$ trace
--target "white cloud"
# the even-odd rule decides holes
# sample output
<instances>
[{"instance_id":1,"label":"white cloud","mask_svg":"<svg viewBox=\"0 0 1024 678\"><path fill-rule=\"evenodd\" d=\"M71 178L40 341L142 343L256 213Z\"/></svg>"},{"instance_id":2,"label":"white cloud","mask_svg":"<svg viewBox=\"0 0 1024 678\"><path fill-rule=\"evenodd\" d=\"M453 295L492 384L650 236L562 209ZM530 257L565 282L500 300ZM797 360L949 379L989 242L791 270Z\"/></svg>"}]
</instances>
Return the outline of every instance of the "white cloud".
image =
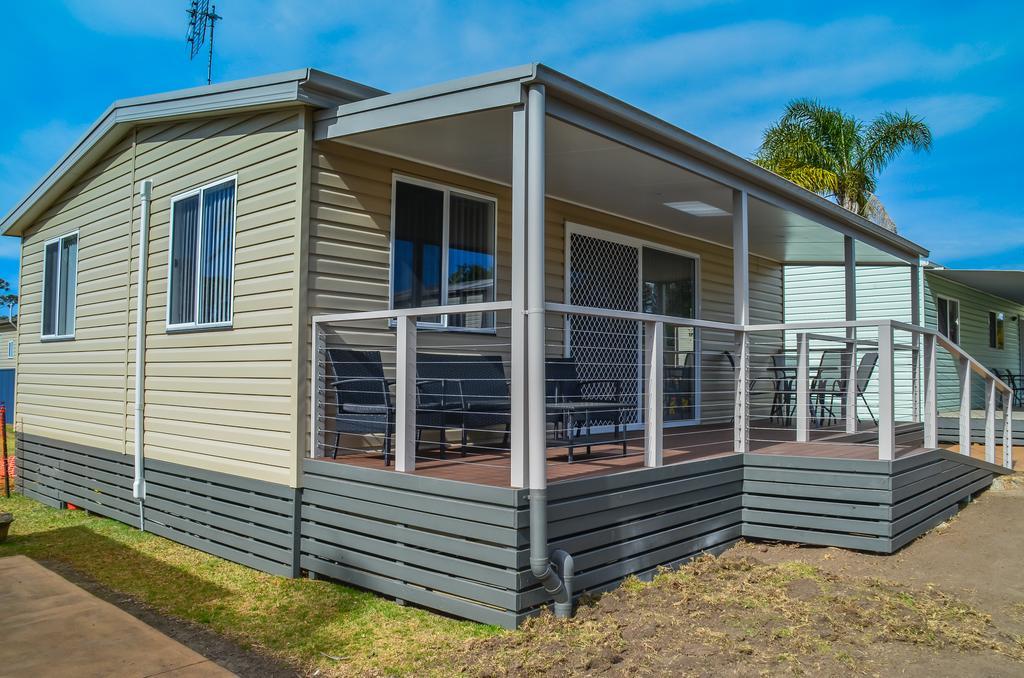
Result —
<instances>
[{"instance_id":1,"label":"white cloud","mask_svg":"<svg viewBox=\"0 0 1024 678\"><path fill-rule=\"evenodd\" d=\"M941 264L953 264L957 262L988 257L992 268L1004 267L1024 267L1024 217L1016 213L978 206L968 198L951 196L931 198L895 199L885 203L896 219L901 234L930 248L930 259ZM1005 258L1007 253L1013 258Z\"/></svg>"}]
</instances>

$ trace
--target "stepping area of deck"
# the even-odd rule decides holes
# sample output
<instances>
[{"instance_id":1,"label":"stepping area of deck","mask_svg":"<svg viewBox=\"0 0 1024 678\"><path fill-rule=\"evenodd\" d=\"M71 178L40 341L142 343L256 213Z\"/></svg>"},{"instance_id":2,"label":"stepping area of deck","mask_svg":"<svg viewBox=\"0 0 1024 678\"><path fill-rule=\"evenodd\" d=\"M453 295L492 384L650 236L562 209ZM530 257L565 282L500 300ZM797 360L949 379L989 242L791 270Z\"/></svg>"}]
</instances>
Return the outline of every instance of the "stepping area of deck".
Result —
<instances>
[{"instance_id":1,"label":"stepping area of deck","mask_svg":"<svg viewBox=\"0 0 1024 678\"><path fill-rule=\"evenodd\" d=\"M871 436L872 422L864 422L860 433L850 436L837 426L810 431L811 442L797 443L794 429L751 427L751 453L819 458L877 460L877 446ZM567 447L549 447L547 454L549 484L616 473L643 467L644 439L641 431L630 432L625 456L620 442L595 442L588 456L585 447L576 447L573 462L569 464ZM442 460L438 450L430 450L426 444L417 456L415 475L494 486L509 486L510 461L508 452L469 447L464 455L457 449L449 449ZM732 424L667 429L664 434L664 465L693 462L735 454ZM380 452L339 454L336 460L326 456L323 460L382 470L394 470L394 466L385 466ZM918 427L903 424L895 457L900 458L925 451Z\"/></svg>"}]
</instances>

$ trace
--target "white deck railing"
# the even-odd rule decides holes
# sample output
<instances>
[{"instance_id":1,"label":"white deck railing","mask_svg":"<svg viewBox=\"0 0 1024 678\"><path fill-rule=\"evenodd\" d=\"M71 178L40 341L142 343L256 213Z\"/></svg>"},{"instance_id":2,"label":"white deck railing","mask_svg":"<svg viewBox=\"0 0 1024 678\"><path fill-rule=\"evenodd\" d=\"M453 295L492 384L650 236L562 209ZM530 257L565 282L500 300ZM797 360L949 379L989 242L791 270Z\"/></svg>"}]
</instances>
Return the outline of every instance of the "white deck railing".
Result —
<instances>
[{"instance_id":1,"label":"white deck railing","mask_svg":"<svg viewBox=\"0 0 1024 678\"><path fill-rule=\"evenodd\" d=\"M811 372L812 345L838 345L842 354L841 377L832 381L845 392L828 394L841 400L846 433L856 433L859 425L857 401L863 397L863 383L858 391L858 356L869 350L878 352L878 363L872 378L877 385L877 458L890 461L897 456L897 409L912 408L914 421L922 424L925 448L938 447L937 350L942 347L958 364L961 451L969 455L971 435L971 378L975 374L985 382L985 459L996 463L996 408L1001 393L1003 404L1003 466L1012 466L1012 390L979 362L935 331L897 321L883 320L757 324L750 325L551 303L544 305L549 316L599 318L637 323L640 361L635 394L637 429L642 428L644 465L654 467L663 464L665 430L665 339L668 328L692 328L695 354L703 336L716 335L719 346L735 347L735 354L728 356L729 348L716 352L733 363L731 374L722 365L715 383L694 386L697 398L710 393L720 401L732 401L729 409L700 419L730 423L736 443L749 445L752 393L759 377L752 377L751 364L764 375L773 373L766 363L767 351L785 351L788 339L795 338L795 375L785 380L794 387L795 407L787 396L780 419L794 420L796 443L814 442L812 425L820 425L824 404L814 415L817 394ZM348 324L379 320L381 327L394 334L394 454L396 471L414 471L417 453L417 378L418 318L479 313L512 313L512 302L494 302L321 315L313 318L311 448L314 456L324 449L327 401L325 361L329 328L343 330ZM527 390L515 382L517 374L525 374L527 383L536 377L527 373L523 354L506 341L503 345L513 386L509 412L512 464L525 464L525 403L517 396ZM911 355L910 383L900 387L912 395L898 399L896 386L904 371L897 377L897 356L902 352ZM779 413L779 405L759 391L760 407L770 407L769 421ZM512 470L512 484L526 475ZM763 354L753 347L759 339L766 348ZM557 333L558 323L551 322L548 331ZM897 342L898 335L907 334L909 341ZM695 375L701 375L701 365L695 361ZM829 405L829 416L839 420ZM759 378L771 383L771 376Z\"/></svg>"}]
</instances>

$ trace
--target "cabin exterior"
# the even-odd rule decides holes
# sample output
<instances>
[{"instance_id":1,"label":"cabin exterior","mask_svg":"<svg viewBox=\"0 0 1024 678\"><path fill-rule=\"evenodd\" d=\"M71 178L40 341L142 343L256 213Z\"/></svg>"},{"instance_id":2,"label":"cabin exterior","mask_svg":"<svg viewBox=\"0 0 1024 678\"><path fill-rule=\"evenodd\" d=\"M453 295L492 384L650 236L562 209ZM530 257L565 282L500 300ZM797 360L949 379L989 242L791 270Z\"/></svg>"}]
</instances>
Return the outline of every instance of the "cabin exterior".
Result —
<instances>
[{"instance_id":1,"label":"cabin exterior","mask_svg":"<svg viewBox=\"0 0 1024 678\"><path fill-rule=\"evenodd\" d=\"M995 372L1008 373L1019 380L1024 370L1024 272L950 269L925 262L923 266L923 305L917 318L912 317L911 282L907 269L899 267L862 267L857 270L858 318L891 318L918 324L941 333ZM792 266L786 268L784 289L786 322L801 322L814 318L841 317L834 309L843 299L843 271L838 267ZM958 432L955 420L959 405L957 362L946 354L937 364L938 378L943 385L939 390L940 425L941 440L956 443ZM905 403L898 416L909 416L912 362L905 356L897 364L897 399ZM970 403L979 420L985 406L985 393L981 383L974 383ZM1024 429L1019 422L1014 435L1018 444L1024 441ZM974 441L981 442L983 428L978 420L975 424ZM867 398L873 406L878 401L873 389Z\"/></svg>"},{"instance_id":2,"label":"cabin exterior","mask_svg":"<svg viewBox=\"0 0 1024 678\"><path fill-rule=\"evenodd\" d=\"M269 573L333 578L455 615L510 627L551 603L566 614L576 599L748 536L891 552L947 517L1013 463L1008 433L994 424L998 396L1009 388L949 339L903 316L857 317L857 285L845 284L841 315L787 323L784 284L787 265L833 265L852 281L863 266L883 264L917 281L926 250L711 144L537 63L393 95L309 70L117 102L2 223L3 233L22 237L16 429L22 493L54 506L71 503ZM947 352L965 368L957 387L976 379L987 388L985 448L980 459L939 449L937 360ZM915 367L909 390L895 378L904 359ZM878 394L869 419L859 405L868 391Z\"/></svg>"}]
</instances>

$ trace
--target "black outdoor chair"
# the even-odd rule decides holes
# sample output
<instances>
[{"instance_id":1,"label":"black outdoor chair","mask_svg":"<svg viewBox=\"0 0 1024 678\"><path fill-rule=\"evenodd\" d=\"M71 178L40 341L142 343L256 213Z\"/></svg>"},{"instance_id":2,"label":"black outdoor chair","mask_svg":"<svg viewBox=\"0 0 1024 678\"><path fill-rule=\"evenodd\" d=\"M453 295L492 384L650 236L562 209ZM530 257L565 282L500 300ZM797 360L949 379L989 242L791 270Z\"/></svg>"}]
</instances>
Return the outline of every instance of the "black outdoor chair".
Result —
<instances>
[{"instance_id":1,"label":"black outdoor chair","mask_svg":"<svg viewBox=\"0 0 1024 678\"><path fill-rule=\"evenodd\" d=\"M334 378L328 383L327 391L334 396L336 411L334 418L335 441L332 457L336 459L342 434L363 435L384 435L383 453L385 465L389 463L392 437L394 429L393 406L390 391L391 380L385 379L380 353L376 351L359 351L347 349L327 349L327 361Z\"/></svg>"},{"instance_id":2,"label":"black outdoor chair","mask_svg":"<svg viewBox=\"0 0 1024 678\"><path fill-rule=\"evenodd\" d=\"M877 425L878 421L871 408L866 398L866 389L879 360L879 355L877 351L869 351L864 353L857 368L856 377L857 397L862 401L873 421ZM830 411L837 398L845 402L847 378L841 377L834 382L834 392L831 397L829 405Z\"/></svg>"},{"instance_id":3,"label":"black outdoor chair","mask_svg":"<svg viewBox=\"0 0 1024 678\"><path fill-rule=\"evenodd\" d=\"M443 417L447 426L460 429L462 452L466 452L468 431L504 426L502 448L507 449L511 427L511 401L509 383L506 377L501 356L417 353L418 390L421 402L440 407L435 411Z\"/></svg>"},{"instance_id":4,"label":"black outdoor chair","mask_svg":"<svg viewBox=\"0 0 1024 678\"><path fill-rule=\"evenodd\" d=\"M843 356L846 349L826 349L821 352L818 368L809 385L810 415L811 419L815 421L819 428L837 422L837 417L834 411L834 399L839 392L838 383L843 377L842 371ZM804 416L805 412L797 415Z\"/></svg>"},{"instance_id":5,"label":"black outdoor chair","mask_svg":"<svg viewBox=\"0 0 1024 678\"><path fill-rule=\"evenodd\" d=\"M601 379L581 380L575 358L554 358L546 360L546 396L548 420L556 426L556 436L561 430L567 441L569 463L574 462L574 449L584 445L589 456L593 442L589 440L576 444L585 429L588 435L594 423L607 422L615 427L615 442L620 442L623 456L627 453L627 442L624 434L625 412L636 408L622 400L622 381L614 379Z\"/></svg>"},{"instance_id":6,"label":"black outdoor chair","mask_svg":"<svg viewBox=\"0 0 1024 678\"><path fill-rule=\"evenodd\" d=\"M336 348L327 350L327 360L333 376L327 387L329 393L333 394L336 410L333 422L336 437L332 457L336 459L342 434L361 435L384 435L383 455L385 465L389 465L395 422L391 387L395 381L385 378L380 351L362 351ZM417 388L416 448L418 452L423 429L434 429L440 432L442 458L447 444L446 436L447 412L450 408L444 402L433 402L429 396L422 398Z\"/></svg>"},{"instance_id":7,"label":"black outdoor chair","mask_svg":"<svg viewBox=\"0 0 1024 678\"><path fill-rule=\"evenodd\" d=\"M773 397L768 419L773 422L777 417L781 424L786 424L791 414L791 398L794 391L793 380L786 376L785 354L772 354L772 369L768 370L774 375L768 380L772 383L773 391ZM736 370L735 358L731 352L727 350L722 353L726 358L734 375ZM759 378L751 378L748 382L748 393L755 394ZM734 422L734 416L729 421Z\"/></svg>"},{"instance_id":8,"label":"black outdoor chair","mask_svg":"<svg viewBox=\"0 0 1024 678\"><path fill-rule=\"evenodd\" d=\"M1009 386L1012 392L1013 402L1014 407L1020 407L1024 406L1024 375L1016 375L1008 369L1004 370L1000 370L996 368L992 370L993 374Z\"/></svg>"}]
</instances>

